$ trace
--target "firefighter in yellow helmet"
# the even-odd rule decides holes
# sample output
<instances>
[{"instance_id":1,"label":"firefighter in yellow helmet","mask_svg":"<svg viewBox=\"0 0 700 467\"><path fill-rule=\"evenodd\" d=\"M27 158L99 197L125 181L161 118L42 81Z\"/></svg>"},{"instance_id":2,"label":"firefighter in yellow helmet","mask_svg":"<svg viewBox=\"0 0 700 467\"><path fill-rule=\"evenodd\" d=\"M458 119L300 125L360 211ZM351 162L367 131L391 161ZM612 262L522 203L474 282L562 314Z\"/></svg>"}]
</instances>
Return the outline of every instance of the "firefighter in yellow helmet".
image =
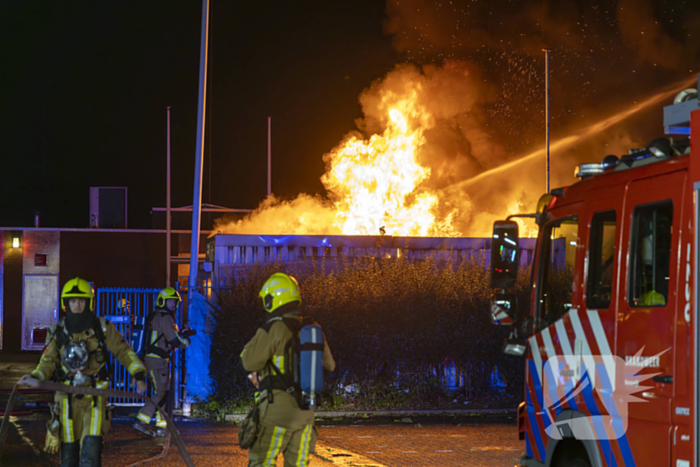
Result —
<instances>
[{"instance_id":1,"label":"firefighter in yellow helmet","mask_svg":"<svg viewBox=\"0 0 700 467\"><path fill-rule=\"evenodd\" d=\"M286 390L274 370L273 366L284 373L285 361L290 359L288 343L293 335L285 320L303 321L300 312L301 298L297 282L294 278L282 273L275 273L265 282L259 294L268 317L266 322L246 345L241 355L243 367L252 374L248 376L258 389L255 396L260 412L261 429L253 445L249 451L249 467L275 465L275 460L280 453L284 454L285 466L308 466L310 453L314 451L317 435L314 423L314 410L301 410L296 398ZM335 364L329 348L324 339L323 358L323 368L327 371L334 371Z\"/></svg>"},{"instance_id":2,"label":"firefighter in yellow helmet","mask_svg":"<svg viewBox=\"0 0 700 467\"><path fill-rule=\"evenodd\" d=\"M140 393L145 391L145 369L144 365L111 322L94 314L94 292L90 283L77 277L66 282L62 290L61 304L66 316L50 327L46 345L36 369L22 379L32 377L42 380L53 380L69 385L94 387L108 390L110 374L108 367L110 351L135 379ZM103 438L110 426L110 415L106 408L107 398L56 392L52 421L48 425L45 450L52 454L57 452L60 446L62 467L88 467L101 465Z\"/></svg>"},{"instance_id":3,"label":"firefighter in yellow helmet","mask_svg":"<svg viewBox=\"0 0 700 467\"><path fill-rule=\"evenodd\" d=\"M175 349L188 347L190 343L189 337L193 332L189 328L185 328L180 332L175 321L175 314L181 301L179 293L173 287L167 287L159 292L157 298L156 309L147 316L145 327L144 361L147 369L153 391L152 399L158 402L158 406L162 408L168 397L170 362L170 356ZM139 412L133 425L135 429L148 436L165 436L166 422L161 416L155 405L148 401ZM155 434L150 427L150 422L155 412L156 418L156 429Z\"/></svg>"}]
</instances>

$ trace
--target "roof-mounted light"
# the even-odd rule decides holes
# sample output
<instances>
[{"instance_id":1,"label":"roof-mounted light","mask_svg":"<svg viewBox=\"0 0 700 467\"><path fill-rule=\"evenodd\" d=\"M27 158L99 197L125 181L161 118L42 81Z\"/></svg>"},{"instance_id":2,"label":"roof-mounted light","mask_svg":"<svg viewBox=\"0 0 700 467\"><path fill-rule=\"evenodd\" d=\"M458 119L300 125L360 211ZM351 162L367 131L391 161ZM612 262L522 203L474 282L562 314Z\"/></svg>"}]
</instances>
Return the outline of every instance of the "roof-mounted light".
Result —
<instances>
[{"instance_id":1,"label":"roof-mounted light","mask_svg":"<svg viewBox=\"0 0 700 467\"><path fill-rule=\"evenodd\" d=\"M584 164L580 164L575 170L575 176L579 178L584 179L588 177L593 175L602 174L604 171L603 165L599 163L588 163Z\"/></svg>"},{"instance_id":2,"label":"roof-mounted light","mask_svg":"<svg viewBox=\"0 0 700 467\"><path fill-rule=\"evenodd\" d=\"M698 98L698 90L694 88L689 88L681 91L675 96L673 103L677 104Z\"/></svg>"},{"instance_id":3,"label":"roof-mounted light","mask_svg":"<svg viewBox=\"0 0 700 467\"><path fill-rule=\"evenodd\" d=\"M620 159L615 155L606 155L602 161L602 164L603 170L609 170L615 168L620 163Z\"/></svg>"},{"instance_id":4,"label":"roof-mounted light","mask_svg":"<svg viewBox=\"0 0 700 467\"><path fill-rule=\"evenodd\" d=\"M651 142L647 148L647 149L651 155L652 153L655 157L659 158L672 157L673 153L670 140L667 138L657 138Z\"/></svg>"}]
</instances>

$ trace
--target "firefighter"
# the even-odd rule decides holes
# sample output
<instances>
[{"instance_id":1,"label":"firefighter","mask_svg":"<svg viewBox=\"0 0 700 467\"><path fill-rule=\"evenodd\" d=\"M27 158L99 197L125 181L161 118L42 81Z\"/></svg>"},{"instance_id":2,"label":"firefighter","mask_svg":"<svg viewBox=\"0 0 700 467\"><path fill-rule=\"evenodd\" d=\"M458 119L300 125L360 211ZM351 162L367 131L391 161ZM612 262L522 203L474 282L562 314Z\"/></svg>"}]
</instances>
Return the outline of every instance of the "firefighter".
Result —
<instances>
[{"instance_id":1,"label":"firefighter","mask_svg":"<svg viewBox=\"0 0 700 467\"><path fill-rule=\"evenodd\" d=\"M108 389L110 374L108 367L110 357L108 351L118 359L135 379L139 392L145 392L145 366L111 322L94 314L94 292L90 283L77 277L64 284L60 303L66 315L50 328L47 342L36 369L22 379L33 377L43 381L52 379L67 385L90 386L100 389ZM106 408L107 398L56 392L52 418L46 438L45 451L56 454L60 446L62 467L81 467L100 466L104 436L110 428L111 416Z\"/></svg>"},{"instance_id":2,"label":"firefighter","mask_svg":"<svg viewBox=\"0 0 700 467\"><path fill-rule=\"evenodd\" d=\"M167 287L159 292L157 299L157 308L148 316L145 328L145 337L144 360L148 373L153 391L152 399L158 402L158 406L162 408L167 399L170 374L170 357L174 349L189 347L190 341L188 336L194 333L187 327L180 333L175 322L175 314L181 300L179 293L173 287ZM133 425L135 429L149 436L165 437L166 421L161 416L154 405L149 401L142 408L137 415L137 419ZM156 416L156 432L151 431L149 424L155 412Z\"/></svg>"},{"instance_id":3,"label":"firefighter","mask_svg":"<svg viewBox=\"0 0 700 467\"><path fill-rule=\"evenodd\" d=\"M292 355L285 355L287 344L293 336L288 326L284 323L283 318L290 318L301 322L302 318L299 309L301 301L297 280L283 273L276 273L267 280L259 293L266 313L266 322L246 345L241 355L243 366L247 372L251 372L250 379L259 390L255 397L259 407L261 428L255 441L249 452L249 467L266 466L274 466L277 457L280 453L284 454L285 466L307 466L309 462L309 453L314 452L317 434L314 424L314 410L301 410L295 396L284 390L270 364L274 363L277 368L284 368L284 360ZM323 358L323 369L329 372L335 370L335 363L328 346L324 341ZM272 388L272 398L266 393Z\"/></svg>"}]
</instances>

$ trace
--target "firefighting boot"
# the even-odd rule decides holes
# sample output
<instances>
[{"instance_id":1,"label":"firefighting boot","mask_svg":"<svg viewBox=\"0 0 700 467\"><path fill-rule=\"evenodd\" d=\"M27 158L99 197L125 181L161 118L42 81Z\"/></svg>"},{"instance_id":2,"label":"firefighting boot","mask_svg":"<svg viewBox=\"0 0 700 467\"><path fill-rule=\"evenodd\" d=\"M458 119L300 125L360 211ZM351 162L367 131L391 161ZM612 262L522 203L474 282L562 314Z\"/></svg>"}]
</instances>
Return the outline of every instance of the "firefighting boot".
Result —
<instances>
[{"instance_id":1,"label":"firefighting boot","mask_svg":"<svg viewBox=\"0 0 700 467\"><path fill-rule=\"evenodd\" d=\"M101 456L103 444L103 438L100 436L84 436L82 443L82 448L79 467L101 467Z\"/></svg>"},{"instance_id":2,"label":"firefighting boot","mask_svg":"<svg viewBox=\"0 0 700 467\"><path fill-rule=\"evenodd\" d=\"M152 430L149 425L137 420L137 421L132 424L132 427L143 434L150 437L154 437L157 435Z\"/></svg>"},{"instance_id":3,"label":"firefighting boot","mask_svg":"<svg viewBox=\"0 0 700 467\"><path fill-rule=\"evenodd\" d=\"M60 467L79 467L80 455L80 442L73 442L71 443L61 443L60 453L61 459Z\"/></svg>"}]
</instances>

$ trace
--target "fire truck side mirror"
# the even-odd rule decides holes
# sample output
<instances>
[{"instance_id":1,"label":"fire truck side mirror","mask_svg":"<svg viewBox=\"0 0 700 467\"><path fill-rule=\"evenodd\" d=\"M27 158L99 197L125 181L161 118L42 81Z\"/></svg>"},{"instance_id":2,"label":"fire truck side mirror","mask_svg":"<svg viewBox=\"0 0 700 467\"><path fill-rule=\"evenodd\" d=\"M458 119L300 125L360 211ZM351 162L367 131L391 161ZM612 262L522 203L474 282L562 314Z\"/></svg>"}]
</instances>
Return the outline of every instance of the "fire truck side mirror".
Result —
<instances>
[{"instance_id":1,"label":"fire truck side mirror","mask_svg":"<svg viewBox=\"0 0 700 467\"><path fill-rule=\"evenodd\" d=\"M498 289L506 289L515 285L517 277L520 253L519 244L518 224L514 221L495 221L493 228L490 268L491 268L491 287Z\"/></svg>"}]
</instances>

